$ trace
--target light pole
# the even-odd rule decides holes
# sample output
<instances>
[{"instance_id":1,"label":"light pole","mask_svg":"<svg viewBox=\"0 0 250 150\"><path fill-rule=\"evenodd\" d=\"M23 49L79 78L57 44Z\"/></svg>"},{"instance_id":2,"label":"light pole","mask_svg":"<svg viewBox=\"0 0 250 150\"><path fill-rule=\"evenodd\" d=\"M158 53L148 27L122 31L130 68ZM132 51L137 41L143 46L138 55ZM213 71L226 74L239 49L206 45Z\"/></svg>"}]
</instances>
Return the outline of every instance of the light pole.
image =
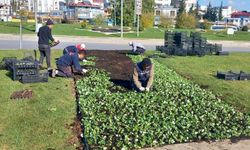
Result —
<instances>
[{"instance_id":1,"label":"light pole","mask_svg":"<svg viewBox=\"0 0 250 150\"><path fill-rule=\"evenodd\" d=\"M35 28L36 30L34 31L38 32L38 26L37 13L38 5L37 0L34 0L34 4L35 18Z\"/></svg>"},{"instance_id":2,"label":"light pole","mask_svg":"<svg viewBox=\"0 0 250 150\"><path fill-rule=\"evenodd\" d=\"M121 0L121 38L123 38L123 0Z\"/></svg>"},{"instance_id":3,"label":"light pole","mask_svg":"<svg viewBox=\"0 0 250 150\"><path fill-rule=\"evenodd\" d=\"M114 7L114 25L117 26L116 19L116 8L117 4L116 6L116 0L114 0L114 5L113 3Z\"/></svg>"}]
</instances>

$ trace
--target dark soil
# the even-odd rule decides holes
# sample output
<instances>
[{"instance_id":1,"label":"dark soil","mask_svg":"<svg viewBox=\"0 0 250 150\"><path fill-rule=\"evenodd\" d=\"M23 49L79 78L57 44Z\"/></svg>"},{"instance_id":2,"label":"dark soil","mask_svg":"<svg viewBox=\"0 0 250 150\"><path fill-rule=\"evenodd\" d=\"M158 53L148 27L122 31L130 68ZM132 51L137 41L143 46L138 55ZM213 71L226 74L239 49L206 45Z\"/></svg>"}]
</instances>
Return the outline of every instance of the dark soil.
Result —
<instances>
[{"instance_id":1,"label":"dark soil","mask_svg":"<svg viewBox=\"0 0 250 150\"><path fill-rule=\"evenodd\" d=\"M103 69L110 73L110 77L112 82L125 88L130 89L131 86L130 81L132 77L133 69L134 64L130 58L125 55L129 52L125 51L102 51L92 50L87 52L87 56L95 56L96 58L96 68L101 69Z\"/></svg>"},{"instance_id":2,"label":"dark soil","mask_svg":"<svg viewBox=\"0 0 250 150\"><path fill-rule=\"evenodd\" d=\"M83 144L81 142L81 134L83 133L82 130L81 123L80 121L77 117L75 118L73 123L69 125L66 125L66 128L71 129L74 135L75 136L70 137L67 141L68 144L71 145L77 146L76 149L79 150L83 150L84 148ZM79 144L80 142L80 146Z\"/></svg>"}]
</instances>

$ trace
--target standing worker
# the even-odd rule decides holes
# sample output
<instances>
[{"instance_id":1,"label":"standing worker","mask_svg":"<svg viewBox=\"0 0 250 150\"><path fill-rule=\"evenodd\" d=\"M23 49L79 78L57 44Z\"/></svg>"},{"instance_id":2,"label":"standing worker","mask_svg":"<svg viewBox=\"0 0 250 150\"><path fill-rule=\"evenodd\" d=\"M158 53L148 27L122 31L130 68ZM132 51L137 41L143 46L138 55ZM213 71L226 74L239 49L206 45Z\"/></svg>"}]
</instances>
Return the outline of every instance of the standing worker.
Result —
<instances>
[{"instance_id":1,"label":"standing worker","mask_svg":"<svg viewBox=\"0 0 250 150\"><path fill-rule=\"evenodd\" d=\"M40 54L39 64L41 68L42 67L43 61L46 56L47 69L50 70L51 68L51 53L50 44L49 46L50 41L53 42L55 42L55 40L52 36L51 33L51 29L52 29L54 24L52 20L49 19L46 23L46 25L40 28L38 34L37 34L39 38L38 42ZM58 40L57 42L59 42Z\"/></svg>"},{"instance_id":2,"label":"standing worker","mask_svg":"<svg viewBox=\"0 0 250 150\"><path fill-rule=\"evenodd\" d=\"M136 54L143 54L146 50L144 46L140 43L138 43L131 41L130 43L129 41L129 46L133 47L132 48L132 52Z\"/></svg>"},{"instance_id":3,"label":"standing worker","mask_svg":"<svg viewBox=\"0 0 250 150\"><path fill-rule=\"evenodd\" d=\"M67 46L65 49L64 47L63 54L63 55L70 54L78 53L78 52L82 51L86 51L86 45L82 43L83 44L77 44L76 46L72 45L73 46ZM84 56L84 58L79 61L81 61L86 62L87 60L85 58Z\"/></svg>"},{"instance_id":4,"label":"standing worker","mask_svg":"<svg viewBox=\"0 0 250 150\"><path fill-rule=\"evenodd\" d=\"M133 79L133 85L132 85L134 89L140 92L147 91L147 92L150 91L151 88L153 83L154 77L154 67L150 59L148 58L144 58L142 62L138 62L135 66L134 68Z\"/></svg>"}]
</instances>

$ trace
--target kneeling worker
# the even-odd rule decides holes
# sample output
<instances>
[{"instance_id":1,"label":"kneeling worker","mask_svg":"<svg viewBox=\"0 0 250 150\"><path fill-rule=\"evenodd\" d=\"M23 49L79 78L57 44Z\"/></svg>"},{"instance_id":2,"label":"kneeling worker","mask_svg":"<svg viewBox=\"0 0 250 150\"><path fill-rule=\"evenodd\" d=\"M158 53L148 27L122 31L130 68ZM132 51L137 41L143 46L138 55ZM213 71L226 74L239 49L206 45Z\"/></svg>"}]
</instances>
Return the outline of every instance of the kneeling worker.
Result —
<instances>
[{"instance_id":1,"label":"kneeling worker","mask_svg":"<svg viewBox=\"0 0 250 150\"><path fill-rule=\"evenodd\" d=\"M129 41L129 46L133 47L132 48L132 52L138 54L143 54L146 50L144 46L140 43L138 43L131 41L130 43Z\"/></svg>"},{"instance_id":2,"label":"kneeling worker","mask_svg":"<svg viewBox=\"0 0 250 150\"><path fill-rule=\"evenodd\" d=\"M151 86L152 87L154 76L154 67L150 59L148 58L144 58L142 62L137 63L134 68L133 79L133 85L136 90L140 92L146 91L150 91Z\"/></svg>"},{"instance_id":3,"label":"kneeling worker","mask_svg":"<svg viewBox=\"0 0 250 150\"><path fill-rule=\"evenodd\" d=\"M64 77L73 77L74 73L81 73L83 74L87 72L87 70L86 69L82 69L79 63L79 59L82 60L86 55L86 51L79 51L79 52L71 54L66 54L59 58L56 63L57 67L57 70L53 70L53 71L51 75L53 77L57 76Z\"/></svg>"},{"instance_id":4,"label":"kneeling worker","mask_svg":"<svg viewBox=\"0 0 250 150\"><path fill-rule=\"evenodd\" d=\"M81 51L86 51L86 45L82 43L83 44L77 44L76 46L72 45L73 46L67 46L65 49L64 47L63 54L63 55L68 54L72 54L77 53ZM86 61L85 56L82 60L81 58L80 61L86 62L87 60Z\"/></svg>"}]
</instances>

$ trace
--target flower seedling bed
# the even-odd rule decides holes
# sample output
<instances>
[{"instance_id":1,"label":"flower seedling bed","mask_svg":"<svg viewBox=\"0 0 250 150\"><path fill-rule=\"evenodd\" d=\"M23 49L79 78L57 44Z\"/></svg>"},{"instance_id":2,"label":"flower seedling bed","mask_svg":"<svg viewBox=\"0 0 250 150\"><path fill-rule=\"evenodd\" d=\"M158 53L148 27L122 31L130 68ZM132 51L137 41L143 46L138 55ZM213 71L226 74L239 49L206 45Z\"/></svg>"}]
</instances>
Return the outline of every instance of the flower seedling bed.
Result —
<instances>
[{"instance_id":1,"label":"flower seedling bed","mask_svg":"<svg viewBox=\"0 0 250 150\"><path fill-rule=\"evenodd\" d=\"M121 149L125 150L146 147L160 146L167 144L180 143L204 140L215 140L232 138L233 137L250 136L250 118L249 114L243 114L219 99L212 93L201 88L197 85L181 77L172 70L154 60L155 72L154 88L151 92L139 93L132 91L122 92L117 88L113 91L115 84L109 81L116 79L117 80L130 80L133 63L123 52L93 51L88 54L96 57L96 66L98 69L89 70L89 76L80 80L76 81L77 90L79 103L78 104L82 116L81 120L84 127L83 135L92 149ZM141 56L130 56L136 63L144 58Z\"/></svg>"}]
</instances>

